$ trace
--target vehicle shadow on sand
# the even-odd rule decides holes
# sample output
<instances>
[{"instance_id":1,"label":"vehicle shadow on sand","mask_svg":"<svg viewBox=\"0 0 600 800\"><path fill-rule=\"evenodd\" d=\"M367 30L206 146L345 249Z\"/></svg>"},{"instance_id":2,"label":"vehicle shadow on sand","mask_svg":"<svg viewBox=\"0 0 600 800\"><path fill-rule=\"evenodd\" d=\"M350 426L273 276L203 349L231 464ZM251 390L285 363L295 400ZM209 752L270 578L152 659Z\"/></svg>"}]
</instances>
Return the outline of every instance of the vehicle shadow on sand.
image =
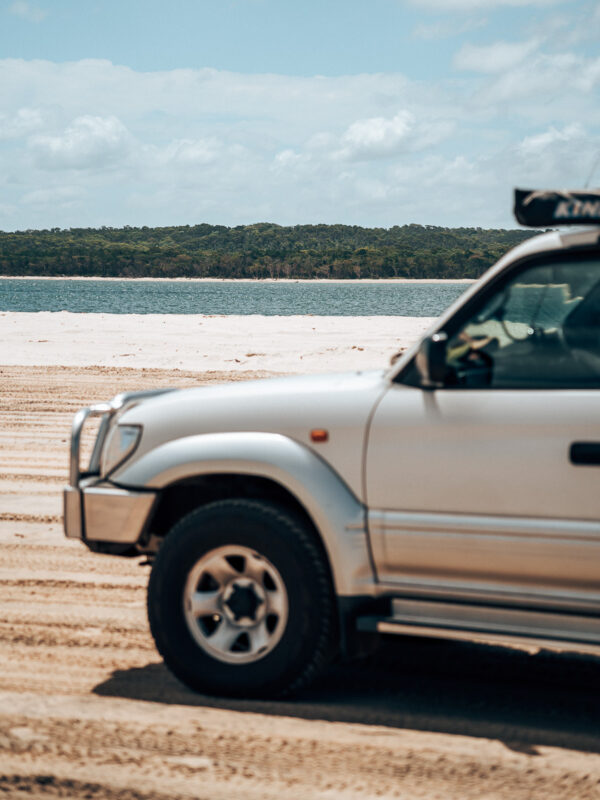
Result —
<instances>
[{"instance_id":1,"label":"vehicle shadow on sand","mask_svg":"<svg viewBox=\"0 0 600 800\"><path fill-rule=\"evenodd\" d=\"M226 699L195 694L175 679L163 664L152 663L144 667L115 671L110 679L95 687L94 692L98 695L191 706L200 706L299 718L363 724L498 739L514 750L535 754L537 745L557 746L600 753L600 694L598 690L600 675L600 658L544 651L531 655L522 651L465 643L393 638L383 643L377 652L366 660L332 667L316 685L292 699L273 701Z\"/></svg>"}]
</instances>

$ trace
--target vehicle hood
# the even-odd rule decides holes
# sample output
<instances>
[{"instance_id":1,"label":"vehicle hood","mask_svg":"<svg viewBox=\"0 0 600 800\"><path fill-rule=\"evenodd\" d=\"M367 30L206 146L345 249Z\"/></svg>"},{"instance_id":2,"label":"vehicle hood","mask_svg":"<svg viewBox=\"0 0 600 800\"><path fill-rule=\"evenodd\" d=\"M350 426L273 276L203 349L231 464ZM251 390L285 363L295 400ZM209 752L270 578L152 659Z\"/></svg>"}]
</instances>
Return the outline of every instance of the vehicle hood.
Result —
<instances>
[{"instance_id":1,"label":"vehicle hood","mask_svg":"<svg viewBox=\"0 0 600 800\"><path fill-rule=\"evenodd\" d=\"M143 426L141 441L129 464L164 443L185 437L206 433L233 432L267 432L285 435L307 446L325 460L341 475L358 498L362 496L362 464L367 424L375 404L390 385L383 371L293 377L236 382L170 392L147 400L124 412L119 419L119 424L133 424ZM311 440L312 429L327 429L329 436L326 442L316 443ZM118 471L113 478L118 482Z\"/></svg>"}]
</instances>

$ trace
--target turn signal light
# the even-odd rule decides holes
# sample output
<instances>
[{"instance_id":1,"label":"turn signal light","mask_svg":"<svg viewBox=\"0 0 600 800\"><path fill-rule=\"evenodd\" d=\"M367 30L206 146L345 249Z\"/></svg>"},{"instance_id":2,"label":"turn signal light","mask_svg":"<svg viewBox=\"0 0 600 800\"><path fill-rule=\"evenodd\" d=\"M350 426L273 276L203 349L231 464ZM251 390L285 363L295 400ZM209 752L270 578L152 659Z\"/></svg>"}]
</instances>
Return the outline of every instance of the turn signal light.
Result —
<instances>
[{"instance_id":1,"label":"turn signal light","mask_svg":"<svg viewBox=\"0 0 600 800\"><path fill-rule=\"evenodd\" d=\"M310 437L313 442L322 443L328 441L329 437L329 432L324 429L313 429L310 433Z\"/></svg>"}]
</instances>

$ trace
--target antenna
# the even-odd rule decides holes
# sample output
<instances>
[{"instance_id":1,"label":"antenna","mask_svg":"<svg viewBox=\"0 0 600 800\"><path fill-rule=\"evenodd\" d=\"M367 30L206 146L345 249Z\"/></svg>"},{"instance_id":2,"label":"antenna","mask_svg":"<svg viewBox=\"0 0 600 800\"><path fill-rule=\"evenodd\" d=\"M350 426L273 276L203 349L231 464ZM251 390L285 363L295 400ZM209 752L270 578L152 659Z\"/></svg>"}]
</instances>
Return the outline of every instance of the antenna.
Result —
<instances>
[{"instance_id":1,"label":"antenna","mask_svg":"<svg viewBox=\"0 0 600 800\"><path fill-rule=\"evenodd\" d=\"M600 163L600 151L593 163L592 168L588 177L587 181L585 182L584 189L587 189L592 178L597 168Z\"/></svg>"}]
</instances>

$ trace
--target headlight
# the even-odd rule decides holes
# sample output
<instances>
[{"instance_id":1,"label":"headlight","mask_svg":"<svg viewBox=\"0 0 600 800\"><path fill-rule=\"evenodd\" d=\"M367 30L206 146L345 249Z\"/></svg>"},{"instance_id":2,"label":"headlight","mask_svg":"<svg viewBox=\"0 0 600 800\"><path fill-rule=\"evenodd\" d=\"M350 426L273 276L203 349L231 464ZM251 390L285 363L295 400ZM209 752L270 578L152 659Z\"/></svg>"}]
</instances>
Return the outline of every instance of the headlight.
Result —
<instances>
[{"instance_id":1,"label":"headlight","mask_svg":"<svg viewBox=\"0 0 600 800\"><path fill-rule=\"evenodd\" d=\"M141 427L134 425L116 425L109 434L102 456L101 471L104 476L111 472L131 455L135 449L141 436Z\"/></svg>"}]
</instances>

